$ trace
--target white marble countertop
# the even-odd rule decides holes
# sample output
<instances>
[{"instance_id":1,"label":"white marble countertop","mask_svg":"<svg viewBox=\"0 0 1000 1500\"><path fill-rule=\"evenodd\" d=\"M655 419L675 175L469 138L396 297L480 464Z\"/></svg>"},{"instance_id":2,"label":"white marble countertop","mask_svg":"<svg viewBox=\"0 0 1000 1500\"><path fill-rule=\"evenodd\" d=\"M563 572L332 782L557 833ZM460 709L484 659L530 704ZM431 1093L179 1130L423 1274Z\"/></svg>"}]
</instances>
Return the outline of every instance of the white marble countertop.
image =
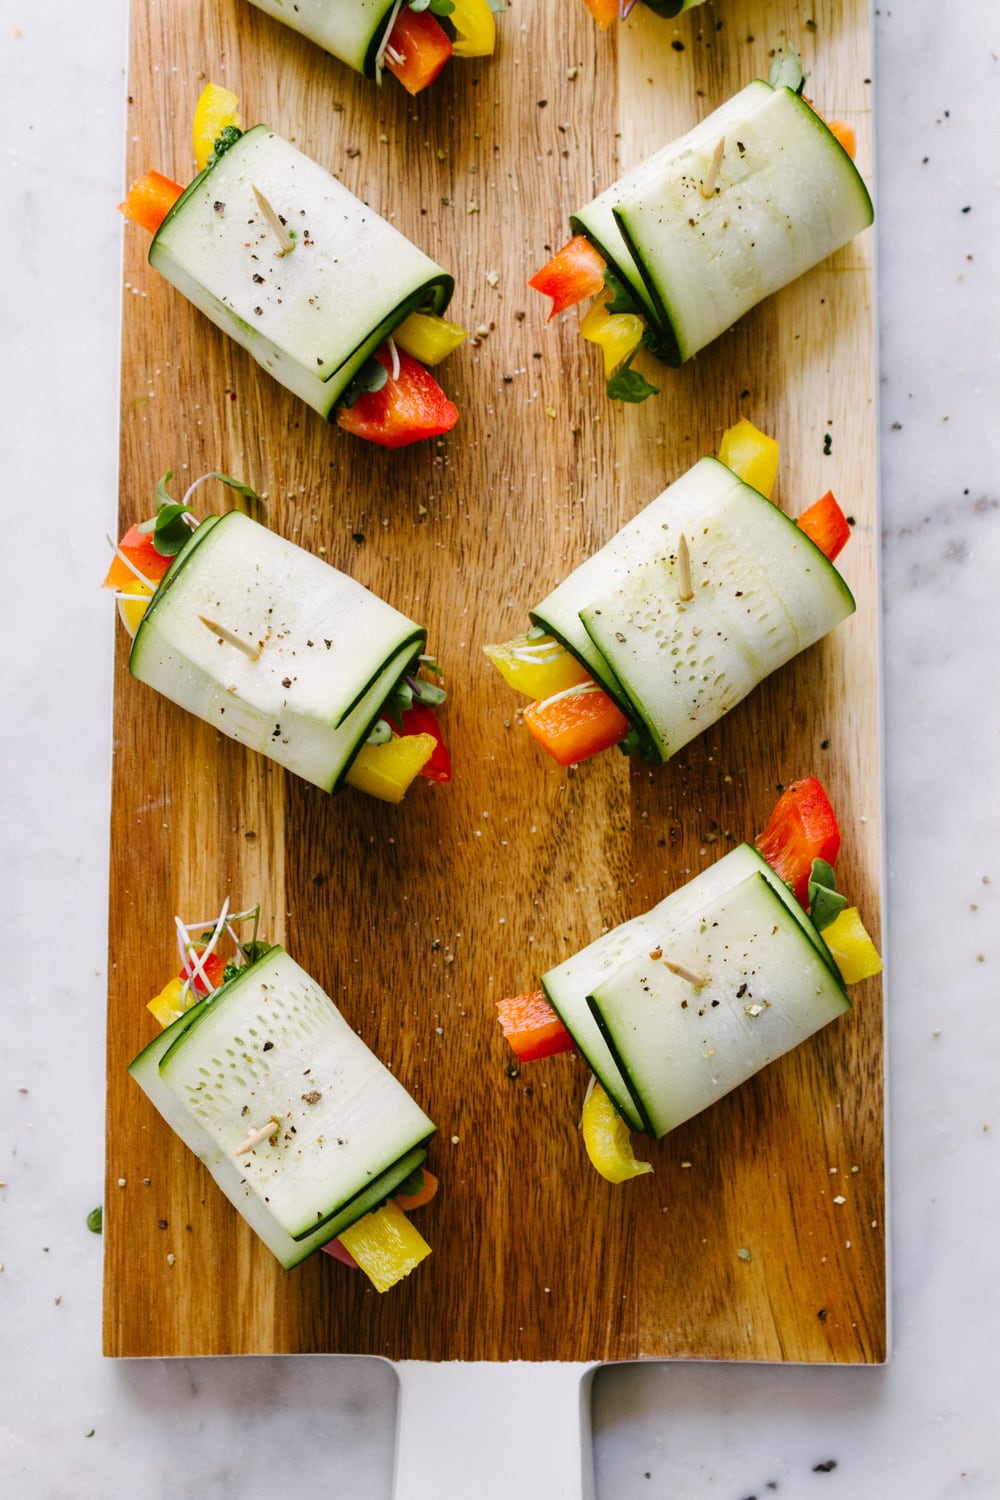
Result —
<instances>
[{"instance_id":1,"label":"white marble countertop","mask_svg":"<svg viewBox=\"0 0 1000 1500\"><path fill-rule=\"evenodd\" d=\"M1000 243L1000 12L994 0L899 0L875 13L885 717L894 1357L881 1369L658 1364L600 1369L589 1392L598 1497L822 1497L993 1500L1000 1492L1000 1457L994 1411L1000 1380L1000 1315L994 1262L1000 1233L1000 1007L997 1003L1000 698L1000 310L996 248ZM109 1492L260 1500L308 1488L360 1500L392 1494L398 1377L380 1361L333 1358L112 1363L100 1355L101 1241L82 1227L102 1193L104 1020L111 653L107 602L92 585L105 566L104 533L115 529L121 227L112 213L123 176L126 2L0 0L2 432L5 496L3 811L4 931L12 966L0 1058L0 1490L21 1500L88 1500ZM545 1367L405 1367L401 1402L430 1436L395 1490L424 1496L580 1495L580 1477L531 1417L546 1398ZM484 1411L496 1435L492 1452L482 1441Z\"/></svg>"}]
</instances>

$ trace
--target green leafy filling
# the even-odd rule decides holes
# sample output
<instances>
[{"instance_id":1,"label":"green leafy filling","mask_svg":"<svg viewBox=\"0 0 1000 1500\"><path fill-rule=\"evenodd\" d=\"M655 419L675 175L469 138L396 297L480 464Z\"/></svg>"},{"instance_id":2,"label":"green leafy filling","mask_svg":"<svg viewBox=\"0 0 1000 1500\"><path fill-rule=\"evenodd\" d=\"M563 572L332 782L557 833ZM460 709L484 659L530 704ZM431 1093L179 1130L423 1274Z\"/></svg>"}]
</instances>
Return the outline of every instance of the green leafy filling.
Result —
<instances>
[{"instance_id":1,"label":"green leafy filling","mask_svg":"<svg viewBox=\"0 0 1000 1500\"><path fill-rule=\"evenodd\" d=\"M657 357L663 358L662 345L655 332L648 326L646 309L637 302L630 288L609 267L605 267L604 280L613 295L605 306L609 315L630 314L638 317L643 321L644 329L640 348L646 348ZM612 374L607 381L607 394L610 399L632 404L642 403L652 395L659 394L659 390L637 371L630 369L637 348L627 362Z\"/></svg>"},{"instance_id":2,"label":"green leafy filling","mask_svg":"<svg viewBox=\"0 0 1000 1500\"><path fill-rule=\"evenodd\" d=\"M416 675L414 670L408 670L397 682L380 710L380 715L366 738L366 744L377 745L386 743L392 738L393 726L402 733L402 715L415 705L436 708L446 701L447 693L441 686ZM421 656L415 665L437 676L441 676L441 669L432 657Z\"/></svg>"},{"instance_id":3,"label":"green leafy filling","mask_svg":"<svg viewBox=\"0 0 1000 1500\"><path fill-rule=\"evenodd\" d=\"M244 967L255 962L265 955L271 945L262 941L253 940L240 945L239 954L228 962L225 966L223 974L223 983L227 982L237 974Z\"/></svg>"},{"instance_id":4,"label":"green leafy filling","mask_svg":"<svg viewBox=\"0 0 1000 1500\"><path fill-rule=\"evenodd\" d=\"M379 361L372 356L363 365L342 396L339 404L348 409L352 408L362 395L377 392L385 386L389 378L388 369Z\"/></svg>"},{"instance_id":5,"label":"green leafy filling","mask_svg":"<svg viewBox=\"0 0 1000 1500\"><path fill-rule=\"evenodd\" d=\"M139 524L138 531L147 534L152 533L153 546L162 556L173 557L181 551L191 537L193 528L187 517L194 513L186 501L196 487L209 478L219 480L253 503L259 503L259 496L251 487L219 471L213 471L201 477L190 486L183 502L173 501L167 490L167 484L173 479L173 471L169 471L157 481L156 491L158 508L156 516Z\"/></svg>"},{"instance_id":6,"label":"green leafy filling","mask_svg":"<svg viewBox=\"0 0 1000 1500\"><path fill-rule=\"evenodd\" d=\"M809 913L814 926L821 932L832 924L846 905L846 898L837 891L835 873L832 867L824 860L817 858L812 863L808 887L808 899Z\"/></svg>"},{"instance_id":7,"label":"green leafy filling","mask_svg":"<svg viewBox=\"0 0 1000 1500\"><path fill-rule=\"evenodd\" d=\"M640 372L632 370L627 363L607 380L607 394L610 399L633 404L642 403L652 395L659 394L659 389L651 384Z\"/></svg>"}]
</instances>

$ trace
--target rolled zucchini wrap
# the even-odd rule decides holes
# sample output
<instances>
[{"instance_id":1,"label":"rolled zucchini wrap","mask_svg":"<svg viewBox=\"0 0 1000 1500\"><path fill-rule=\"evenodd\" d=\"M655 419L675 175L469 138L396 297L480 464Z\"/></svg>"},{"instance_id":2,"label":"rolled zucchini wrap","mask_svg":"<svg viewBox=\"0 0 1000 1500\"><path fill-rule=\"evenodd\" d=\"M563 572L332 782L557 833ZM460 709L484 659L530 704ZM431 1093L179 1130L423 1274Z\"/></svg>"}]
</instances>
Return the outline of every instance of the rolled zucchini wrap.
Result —
<instances>
[{"instance_id":1,"label":"rolled zucchini wrap","mask_svg":"<svg viewBox=\"0 0 1000 1500\"><path fill-rule=\"evenodd\" d=\"M613 744L662 764L741 701L759 682L823 636L855 610L853 595L837 569L804 529L718 459L704 458L665 490L529 612L533 630L520 640L485 649L511 682L517 674L506 669L511 656L538 665L533 704L523 712L526 725L562 764L571 764ZM567 754L560 753L562 735L573 714L608 727L591 745L577 733L566 736Z\"/></svg>"},{"instance_id":2,"label":"rolled zucchini wrap","mask_svg":"<svg viewBox=\"0 0 1000 1500\"><path fill-rule=\"evenodd\" d=\"M376 78L380 58L399 8L399 0L250 0L257 8L305 36L355 71L369 78Z\"/></svg>"},{"instance_id":3,"label":"rolled zucchini wrap","mask_svg":"<svg viewBox=\"0 0 1000 1500\"><path fill-rule=\"evenodd\" d=\"M552 299L550 318L588 297L597 297L580 326L585 338L602 346L609 396L635 404L658 392L631 364L643 347L670 365L682 365L764 299L843 247L873 221L873 206L865 183L854 163L854 131L845 121L826 123L801 94L805 78L798 55L790 48L776 59L770 81L753 81L686 134L661 148L571 216L573 236L530 280L529 285Z\"/></svg>"},{"instance_id":4,"label":"rolled zucchini wrap","mask_svg":"<svg viewBox=\"0 0 1000 1500\"><path fill-rule=\"evenodd\" d=\"M860 172L826 124L795 90L759 80L750 84L681 138L663 148L572 216L573 230L586 236L645 312L660 356L677 366L698 352L758 303L841 248L873 221L872 203Z\"/></svg>"},{"instance_id":5,"label":"rolled zucchini wrap","mask_svg":"<svg viewBox=\"0 0 1000 1500\"><path fill-rule=\"evenodd\" d=\"M813 775L787 785L755 843L742 843L648 910L604 934L542 975L539 990L497 1001L498 1020L520 1064L572 1050L579 1052L593 1074L582 1109L581 1129L588 1156L600 1175L619 1184L654 1169L633 1155L629 1131L662 1138L850 1009L847 987L881 972L881 959L857 911L837 889L835 869L841 846L840 827L824 787Z\"/></svg>"},{"instance_id":6,"label":"rolled zucchini wrap","mask_svg":"<svg viewBox=\"0 0 1000 1500\"><path fill-rule=\"evenodd\" d=\"M217 987L206 986L131 1063L129 1072L170 1127L205 1166L222 1192L285 1268L291 1268L387 1202L426 1158L425 1144L436 1128L417 1102L353 1030L318 983L279 946L250 945L251 961L237 965ZM208 966L199 958L198 975Z\"/></svg>"},{"instance_id":7,"label":"rolled zucchini wrap","mask_svg":"<svg viewBox=\"0 0 1000 1500\"><path fill-rule=\"evenodd\" d=\"M659 1138L714 1102L850 1008L843 980L821 934L781 880L752 846L744 843L646 914L609 934L541 978L546 995L628 1126Z\"/></svg>"},{"instance_id":8,"label":"rolled zucchini wrap","mask_svg":"<svg viewBox=\"0 0 1000 1500\"><path fill-rule=\"evenodd\" d=\"M316 163L263 124L247 130L193 181L168 211L150 245L149 263L291 391L328 419L376 350L415 309L442 313L452 296L453 277Z\"/></svg>"},{"instance_id":9,"label":"rolled zucchini wrap","mask_svg":"<svg viewBox=\"0 0 1000 1500\"><path fill-rule=\"evenodd\" d=\"M354 580L236 510L201 521L158 585L137 626L128 662L132 675L223 733L327 791L337 791L402 679L416 670L427 632Z\"/></svg>"}]
</instances>

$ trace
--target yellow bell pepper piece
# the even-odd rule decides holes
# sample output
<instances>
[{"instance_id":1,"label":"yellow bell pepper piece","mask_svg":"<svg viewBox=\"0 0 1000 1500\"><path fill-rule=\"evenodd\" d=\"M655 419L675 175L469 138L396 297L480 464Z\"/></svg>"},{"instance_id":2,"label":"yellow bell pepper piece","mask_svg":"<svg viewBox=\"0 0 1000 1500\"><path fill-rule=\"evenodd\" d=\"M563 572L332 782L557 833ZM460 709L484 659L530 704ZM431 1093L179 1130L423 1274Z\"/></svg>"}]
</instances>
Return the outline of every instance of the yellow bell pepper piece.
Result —
<instances>
[{"instance_id":1,"label":"yellow bell pepper piece","mask_svg":"<svg viewBox=\"0 0 1000 1500\"><path fill-rule=\"evenodd\" d=\"M364 745L353 762L345 778L349 785L369 795L394 803L401 802L409 786L433 754L436 742L432 734L423 733L418 735L398 736L380 745Z\"/></svg>"},{"instance_id":2,"label":"yellow bell pepper piece","mask_svg":"<svg viewBox=\"0 0 1000 1500\"><path fill-rule=\"evenodd\" d=\"M603 350L605 378L609 378L620 369L639 347L645 330L643 319L638 314L626 313L610 314L607 310L607 303L611 294L607 292L594 302L580 323L580 330L584 338L600 346Z\"/></svg>"},{"instance_id":3,"label":"yellow bell pepper piece","mask_svg":"<svg viewBox=\"0 0 1000 1500\"><path fill-rule=\"evenodd\" d=\"M455 31L453 56L468 58L491 55L495 49L495 18L487 0L454 0L453 7L447 18Z\"/></svg>"},{"instance_id":4,"label":"yellow bell pepper piece","mask_svg":"<svg viewBox=\"0 0 1000 1500\"><path fill-rule=\"evenodd\" d=\"M136 579L129 586L129 597L119 596L117 602L119 616L129 635L133 638L144 615L154 591ZM133 595L141 597L130 597Z\"/></svg>"},{"instance_id":5,"label":"yellow bell pepper piece","mask_svg":"<svg viewBox=\"0 0 1000 1500\"><path fill-rule=\"evenodd\" d=\"M857 908L847 907L842 909L835 920L823 930L822 935L840 971L845 984L850 985L881 972L882 964L880 957L862 922Z\"/></svg>"},{"instance_id":6,"label":"yellow bell pepper piece","mask_svg":"<svg viewBox=\"0 0 1000 1500\"><path fill-rule=\"evenodd\" d=\"M191 986L186 989L181 978L176 976L167 982L162 991L148 1003L147 1007L163 1028L169 1025L197 1003L197 998Z\"/></svg>"},{"instance_id":7,"label":"yellow bell pepper piece","mask_svg":"<svg viewBox=\"0 0 1000 1500\"><path fill-rule=\"evenodd\" d=\"M239 112L239 99L237 95L224 87L210 82L204 88L197 102L194 115L192 133L195 159L199 171L204 170L217 138L227 126L240 126L242 122Z\"/></svg>"},{"instance_id":8,"label":"yellow bell pepper piece","mask_svg":"<svg viewBox=\"0 0 1000 1500\"><path fill-rule=\"evenodd\" d=\"M364 1216L342 1232L338 1238L379 1292L384 1292L401 1280L431 1253L431 1249L395 1202L389 1201L377 1210Z\"/></svg>"},{"instance_id":9,"label":"yellow bell pepper piece","mask_svg":"<svg viewBox=\"0 0 1000 1500\"><path fill-rule=\"evenodd\" d=\"M394 331L392 337L400 348L423 365L433 366L439 363L468 337L467 330L432 313L412 312Z\"/></svg>"},{"instance_id":10,"label":"yellow bell pepper piece","mask_svg":"<svg viewBox=\"0 0 1000 1500\"><path fill-rule=\"evenodd\" d=\"M778 470L779 448L777 441L764 434L745 418L723 433L718 456L721 462L728 466L738 477L767 497L771 497Z\"/></svg>"},{"instance_id":11,"label":"yellow bell pepper piece","mask_svg":"<svg viewBox=\"0 0 1000 1500\"><path fill-rule=\"evenodd\" d=\"M504 643L484 645L483 651L509 685L533 700L545 699L589 678L588 670L555 639L546 635L535 638L522 634Z\"/></svg>"},{"instance_id":12,"label":"yellow bell pepper piece","mask_svg":"<svg viewBox=\"0 0 1000 1500\"><path fill-rule=\"evenodd\" d=\"M604 1178L613 1183L620 1183L654 1170L650 1162L636 1159L632 1152L630 1135L626 1123L617 1112L610 1098L596 1078L592 1078L583 1106L581 1126L586 1150L591 1163Z\"/></svg>"}]
</instances>

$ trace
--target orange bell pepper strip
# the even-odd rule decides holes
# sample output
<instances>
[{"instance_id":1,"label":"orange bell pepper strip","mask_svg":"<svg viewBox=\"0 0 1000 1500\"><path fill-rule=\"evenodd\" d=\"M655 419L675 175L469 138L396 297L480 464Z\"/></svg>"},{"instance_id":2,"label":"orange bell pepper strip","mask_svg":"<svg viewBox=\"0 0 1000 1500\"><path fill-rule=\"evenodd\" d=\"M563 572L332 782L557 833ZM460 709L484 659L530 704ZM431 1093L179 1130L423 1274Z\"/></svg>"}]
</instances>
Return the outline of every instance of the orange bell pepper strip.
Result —
<instances>
[{"instance_id":1,"label":"orange bell pepper strip","mask_svg":"<svg viewBox=\"0 0 1000 1500\"><path fill-rule=\"evenodd\" d=\"M532 734L560 765L567 766L579 763L620 742L629 733L630 725L611 698L594 683L588 682L530 705L523 712L524 723Z\"/></svg>"},{"instance_id":2,"label":"orange bell pepper strip","mask_svg":"<svg viewBox=\"0 0 1000 1500\"><path fill-rule=\"evenodd\" d=\"M390 34L384 55L385 66L412 95L416 95L434 81L451 56L453 45L447 34L429 10L418 12L403 4Z\"/></svg>"},{"instance_id":3,"label":"orange bell pepper strip","mask_svg":"<svg viewBox=\"0 0 1000 1500\"><path fill-rule=\"evenodd\" d=\"M605 262L584 235L576 235L553 256L528 282L529 286L552 299L553 304L549 316L549 322L558 314L589 296L595 295L603 289Z\"/></svg>"},{"instance_id":4,"label":"orange bell pepper strip","mask_svg":"<svg viewBox=\"0 0 1000 1500\"><path fill-rule=\"evenodd\" d=\"M127 563L131 563L144 580L154 586L160 581L168 570L173 559L159 552L154 545L152 533L141 531L138 525L132 525L120 541L102 587L127 592L135 588L139 580Z\"/></svg>"},{"instance_id":5,"label":"orange bell pepper strip","mask_svg":"<svg viewBox=\"0 0 1000 1500\"><path fill-rule=\"evenodd\" d=\"M788 785L776 804L765 828L756 841L756 848L778 876L790 886L802 907L808 911L808 885L814 859L821 859L833 867L840 850L840 832L835 813L823 787L814 775Z\"/></svg>"},{"instance_id":6,"label":"orange bell pepper strip","mask_svg":"<svg viewBox=\"0 0 1000 1500\"><path fill-rule=\"evenodd\" d=\"M157 232L167 214L184 191L182 186L155 170L150 170L129 189L125 199L118 207L125 217L153 234Z\"/></svg>"},{"instance_id":7,"label":"orange bell pepper strip","mask_svg":"<svg viewBox=\"0 0 1000 1500\"><path fill-rule=\"evenodd\" d=\"M832 563L851 536L850 526L832 491L828 492L798 517L797 524Z\"/></svg>"},{"instance_id":8,"label":"orange bell pepper strip","mask_svg":"<svg viewBox=\"0 0 1000 1500\"><path fill-rule=\"evenodd\" d=\"M856 134L854 129L848 122L839 120L826 122L830 131L844 150L853 161L856 156Z\"/></svg>"},{"instance_id":9,"label":"orange bell pepper strip","mask_svg":"<svg viewBox=\"0 0 1000 1500\"><path fill-rule=\"evenodd\" d=\"M533 1061L575 1049L574 1040L546 999L543 990L506 998L495 1003L505 1038L521 1062Z\"/></svg>"},{"instance_id":10,"label":"orange bell pepper strip","mask_svg":"<svg viewBox=\"0 0 1000 1500\"><path fill-rule=\"evenodd\" d=\"M607 29L620 18L620 0L583 0L600 30Z\"/></svg>"},{"instance_id":11,"label":"orange bell pepper strip","mask_svg":"<svg viewBox=\"0 0 1000 1500\"><path fill-rule=\"evenodd\" d=\"M393 449L449 432L458 420L459 412L434 379L422 366L403 351L398 349L399 370L397 377L392 375L392 360L386 345L381 345L374 357L389 373L389 378L379 390L362 393L351 406L341 405L336 412L336 423L350 433L387 448Z\"/></svg>"}]
</instances>

